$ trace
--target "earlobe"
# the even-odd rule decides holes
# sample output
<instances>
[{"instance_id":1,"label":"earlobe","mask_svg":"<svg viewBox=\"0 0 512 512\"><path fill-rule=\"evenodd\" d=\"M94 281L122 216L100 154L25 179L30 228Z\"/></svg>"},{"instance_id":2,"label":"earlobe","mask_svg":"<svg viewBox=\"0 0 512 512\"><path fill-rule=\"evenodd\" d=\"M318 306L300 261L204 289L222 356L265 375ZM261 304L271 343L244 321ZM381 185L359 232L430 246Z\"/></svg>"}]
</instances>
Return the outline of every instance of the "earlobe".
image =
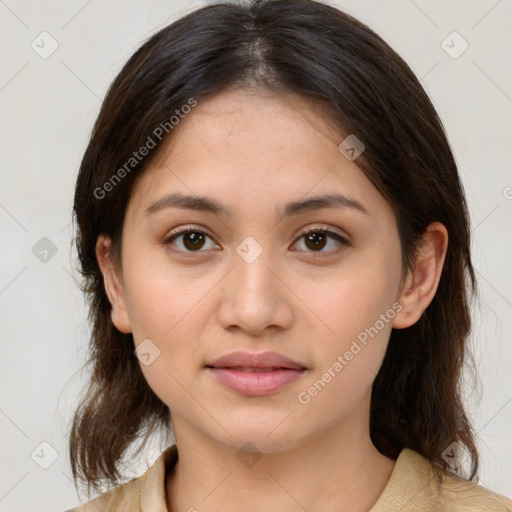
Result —
<instances>
[{"instance_id":1,"label":"earlobe","mask_svg":"<svg viewBox=\"0 0 512 512\"><path fill-rule=\"evenodd\" d=\"M445 226L439 222L433 222L426 228L415 259L414 267L408 271L404 284L397 300L403 307L396 315L393 322L393 328L400 329L408 327L416 323L433 299L438 287L446 255L448 243L448 233Z\"/></svg>"},{"instance_id":2,"label":"earlobe","mask_svg":"<svg viewBox=\"0 0 512 512\"><path fill-rule=\"evenodd\" d=\"M111 256L111 239L103 235L99 235L96 245L96 257L101 270L106 293L111 306L111 319L116 328L121 332L127 334L132 332L129 318L126 306L126 302L124 288L119 272Z\"/></svg>"}]
</instances>

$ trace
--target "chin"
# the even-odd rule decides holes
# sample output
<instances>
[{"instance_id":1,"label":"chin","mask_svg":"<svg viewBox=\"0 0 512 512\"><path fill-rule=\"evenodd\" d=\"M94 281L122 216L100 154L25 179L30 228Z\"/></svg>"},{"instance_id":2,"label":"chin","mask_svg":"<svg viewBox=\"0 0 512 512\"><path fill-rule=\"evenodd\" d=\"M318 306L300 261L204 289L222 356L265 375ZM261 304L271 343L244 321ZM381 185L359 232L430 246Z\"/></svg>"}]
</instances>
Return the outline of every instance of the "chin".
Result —
<instances>
[{"instance_id":1,"label":"chin","mask_svg":"<svg viewBox=\"0 0 512 512\"><path fill-rule=\"evenodd\" d=\"M233 432L233 438L228 436L219 441L226 446L238 453L243 452L250 452L270 454L279 454L294 449L300 444L298 439L294 439L289 436L268 436L267 433L259 432L240 432L239 435Z\"/></svg>"},{"instance_id":2,"label":"chin","mask_svg":"<svg viewBox=\"0 0 512 512\"><path fill-rule=\"evenodd\" d=\"M285 410L278 409L266 413L261 410L245 414L241 412L235 413L231 410L224 421L219 419L229 433L222 430L221 443L232 448L237 451L249 443L253 444L259 451L267 453L280 453L296 447L300 442L300 434L294 421L289 421L294 414L290 414L291 409ZM289 413L290 417L286 418Z\"/></svg>"}]
</instances>

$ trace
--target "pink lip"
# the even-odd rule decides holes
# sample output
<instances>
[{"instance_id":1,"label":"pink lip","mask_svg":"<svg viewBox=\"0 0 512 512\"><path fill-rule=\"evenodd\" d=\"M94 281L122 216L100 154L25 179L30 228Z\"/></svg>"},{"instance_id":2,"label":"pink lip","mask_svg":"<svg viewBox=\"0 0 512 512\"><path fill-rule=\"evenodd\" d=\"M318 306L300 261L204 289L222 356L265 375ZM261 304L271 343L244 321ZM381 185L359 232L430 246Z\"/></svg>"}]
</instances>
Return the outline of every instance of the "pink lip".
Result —
<instances>
[{"instance_id":1,"label":"pink lip","mask_svg":"<svg viewBox=\"0 0 512 512\"><path fill-rule=\"evenodd\" d=\"M214 361L206 366L210 373L226 386L241 394L249 396L261 396L271 394L300 377L306 371L305 367L276 352L268 352L253 354L246 352L233 352Z\"/></svg>"}]
</instances>

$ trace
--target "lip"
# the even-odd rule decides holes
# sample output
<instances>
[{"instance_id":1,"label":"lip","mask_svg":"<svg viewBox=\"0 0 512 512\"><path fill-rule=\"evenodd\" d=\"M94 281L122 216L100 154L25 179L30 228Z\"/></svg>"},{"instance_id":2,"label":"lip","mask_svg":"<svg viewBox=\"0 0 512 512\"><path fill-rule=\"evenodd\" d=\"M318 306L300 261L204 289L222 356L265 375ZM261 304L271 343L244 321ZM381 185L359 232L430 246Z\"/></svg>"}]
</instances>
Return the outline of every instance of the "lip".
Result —
<instances>
[{"instance_id":1,"label":"lip","mask_svg":"<svg viewBox=\"0 0 512 512\"><path fill-rule=\"evenodd\" d=\"M308 369L302 365L276 352L251 353L240 351L228 354L206 365L207 370L224 385L237 393L248 396L262 396L274 393L297 379Z\"/></svg>"},{"instance_id":2,"label":"lip","mask_svg":"<svg viewBox=\"0 0 512 512\"><path fill-rule=\"evenodd\" d=\"M206 365L210 367L221 368L231 368L235 367L252 368L284 368L296 370L306 369L304 366L294 361L279 353L269 351L257 353L252 353L245 351L238 351L227 354Z\"/></svg>"}]
</instances>

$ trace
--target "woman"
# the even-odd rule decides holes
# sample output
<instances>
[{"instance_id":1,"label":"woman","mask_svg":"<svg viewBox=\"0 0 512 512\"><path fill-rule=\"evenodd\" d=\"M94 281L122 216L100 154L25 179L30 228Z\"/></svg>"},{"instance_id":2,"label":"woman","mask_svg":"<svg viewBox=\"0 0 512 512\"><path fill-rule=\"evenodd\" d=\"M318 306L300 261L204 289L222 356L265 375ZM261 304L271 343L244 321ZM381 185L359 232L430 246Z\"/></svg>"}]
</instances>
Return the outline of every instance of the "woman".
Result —
<instances>
[{"instance_id":1,"label":"woman","mask_svg":"<svg viewBox=\"0 0 512 512\"><path fill-rule=\"evenodd\" d=\"M129 60L109 89L82 162L75 192L76 240L93 322L91 349L92 379L74 419L69 448L74 478L97 490L104 483L116 485L121 481L120 465L135 441L141 441L137 455L150 435L172 427L175 439L145 474L109 491L74 511L283 510L381 512L389 510L512 511L511 501L476 484L478 457L475 436L461 400L459 382L470 327L469 304L476 282L471 261L468 212L456 165L440 121L428 97L406 63L372 30L339 10L311 0L225 2L194 11L155 34Z\"/></svg>"}]
</instances>

